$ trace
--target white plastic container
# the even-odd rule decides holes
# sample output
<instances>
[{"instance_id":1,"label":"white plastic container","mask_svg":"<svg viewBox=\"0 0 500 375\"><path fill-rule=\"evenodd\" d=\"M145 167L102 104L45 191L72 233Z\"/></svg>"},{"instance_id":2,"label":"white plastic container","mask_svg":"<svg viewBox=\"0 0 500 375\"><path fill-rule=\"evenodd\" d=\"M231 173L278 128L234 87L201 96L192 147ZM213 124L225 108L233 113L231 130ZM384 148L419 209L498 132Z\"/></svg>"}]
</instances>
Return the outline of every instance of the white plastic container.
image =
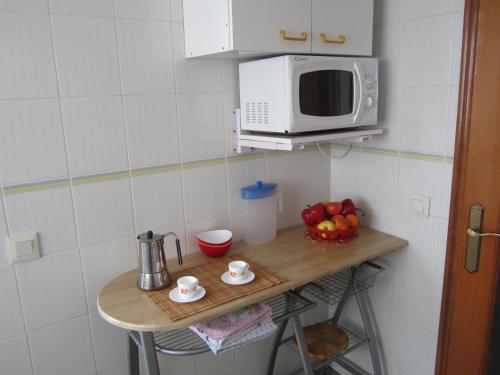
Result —
<instances>
[{"instance_id":1,"label":"white plastic container","mask_svg":"<svg viewBox=\"0 0 500 375\"><path fill-rule=\"evenodd\" d=\"M255 185L247 186L240 189L242 198L244 203L243 237L246 244L251 245L257 245L266 243L272 240L276 237L278 203L278 184L270 183L263 184L262 181L257 181Z\"/></svg>"}]
</instances>

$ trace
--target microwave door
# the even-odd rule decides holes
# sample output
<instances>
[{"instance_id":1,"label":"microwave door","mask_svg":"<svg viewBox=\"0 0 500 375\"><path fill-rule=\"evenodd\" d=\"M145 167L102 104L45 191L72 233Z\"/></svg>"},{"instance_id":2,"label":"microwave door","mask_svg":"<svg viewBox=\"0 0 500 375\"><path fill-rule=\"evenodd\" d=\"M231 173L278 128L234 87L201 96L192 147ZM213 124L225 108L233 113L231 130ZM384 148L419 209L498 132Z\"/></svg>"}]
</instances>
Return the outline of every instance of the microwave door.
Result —
<instances>
[{"instance_id":1,"label":"microwave door","mask_svg":"<svg viewBox=\"0 0 500 375\"><path fill-rule=\"evenodd\" d=\"M355 107L353 119L353 124L357 124L360 113L362 101L362 78L364 73L363 73L362 69L359 64L355 63L354 64L354 74L355 88L354 92L355 100L354 98Z\"/></svg>"},{"instance_id":2,"label":"microwave door","mask_svg":"<svg viewBox=\"0 0 500 375\"><path fill-rule=\"evenodd\" d=\"M294 103L294 120L290 128L290 132L299 132L316 131L348 127L353 125L355 116L359 109L360 88L358 74L351 63L350 67L330 69L313 70L296 74L296 81L295 90L292 90Z\"/></svg>"}]
</instances>

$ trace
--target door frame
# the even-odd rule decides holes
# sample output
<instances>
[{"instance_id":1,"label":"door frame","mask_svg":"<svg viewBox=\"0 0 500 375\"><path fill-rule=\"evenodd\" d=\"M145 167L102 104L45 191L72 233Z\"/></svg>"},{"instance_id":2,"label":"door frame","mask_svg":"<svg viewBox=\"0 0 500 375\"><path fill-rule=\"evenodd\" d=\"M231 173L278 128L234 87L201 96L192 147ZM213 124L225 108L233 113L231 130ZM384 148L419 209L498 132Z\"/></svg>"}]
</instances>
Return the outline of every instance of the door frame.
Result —
<instances>
[{"instance_id":1,"label":"door frame","mask_svg":"<svg viewBox=\"0 0 500 375\"><path fill-rule=\"evenodd\" d=\"M461 64L455 147L450 210L443 290L438 342L435 371L435 375L446 375L450 342L449 327L450 329L454 309L453 292L458 278L457 267L464 266L464 259L455 255L459 240L464 234L461 222L467 218L461 217L461 203L464 199L465 193L465 187L466 169L469 151L468 146L469 142L473 91L474 87L475 73L476 50L478 34L480 7L481 0L465 0ZM494 294L491 303L491 315L493 316L495 307ZM491 332L493 322L489 321L490 328ZM486 361L488 353L484 353Z\"/></svg>"}]
</instances>

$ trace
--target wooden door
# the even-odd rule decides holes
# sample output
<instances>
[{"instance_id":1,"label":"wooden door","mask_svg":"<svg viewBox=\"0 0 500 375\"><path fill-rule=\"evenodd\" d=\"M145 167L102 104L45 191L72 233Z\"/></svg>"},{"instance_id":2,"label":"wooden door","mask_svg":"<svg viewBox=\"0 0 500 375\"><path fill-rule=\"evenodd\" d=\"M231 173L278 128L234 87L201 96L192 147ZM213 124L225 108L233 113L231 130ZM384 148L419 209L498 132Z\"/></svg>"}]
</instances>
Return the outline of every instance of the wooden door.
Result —
<instances>
[{"instance_id":1,"label":"wooden door","mask_svg":"<svg viewBox=\"0 0 500 375\"><path fill-rule=\"evenodd\" d=\"M232 25L233 49L245 51L263 51L271 53L311 53L311 0L232 0ZM279 34L282 29L285 35ZM301 33L308 33L306 37Z\"/></svg>"},{"instance_id":2,"label":"wooden door","mask_svg":"<svg viewBox=\"0 0 500 375\"><path fill-rule=\"evenodd\" d=\"M372 56L373 20L373 0L312 0L312 53L317 54L353 55Z\"/></svg>"},{"instance_id":3,"label":"wooden door","mask_svg":"<svg viewBox=\"0 0 500 375\"><path fill-rule=\"evenodd\" d=\"M471 205L479 201L484 207L483 232L500 232L500 0L466 0L460 93L452 197L441 320L436 370L436 374L465 375L500 374L500 368L488 369L495 315L498 322L499 311L495 312L495 303L498 289L500 256L500 237L485 237L481 239L479 264L477 272L470 273L465 267L465 260L468 236L469 210Z\"/></svg>"}]
</instances>

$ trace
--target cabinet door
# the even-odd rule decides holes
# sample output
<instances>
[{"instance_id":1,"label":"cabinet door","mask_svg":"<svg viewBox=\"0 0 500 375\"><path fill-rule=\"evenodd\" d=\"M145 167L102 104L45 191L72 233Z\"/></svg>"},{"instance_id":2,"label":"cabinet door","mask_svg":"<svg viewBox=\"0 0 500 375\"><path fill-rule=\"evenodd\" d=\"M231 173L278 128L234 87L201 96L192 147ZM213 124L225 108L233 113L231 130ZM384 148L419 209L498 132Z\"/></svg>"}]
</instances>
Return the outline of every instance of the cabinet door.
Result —
<instances>
[{"instance_id":1,"label":"cabinet door","mask_svg":"<svg viewBox=\"0 0 500 375\"><path fill-rule=\"evenodd\" d=\"M322 54L345 55L357 55L372 56L373 15L373 0L312 0L312 53Z\"/></svg>"},{"instance_id":2,"label":"cabinet door","mask_svg":"<svg viewBox=\"0 0 500 375\"><path fill-rule=\"evenodd\" d=\"M311 53L311 0L232 0L232 48L241 51L259 51L273 53Z\"/></svg>"}]
</instances>

